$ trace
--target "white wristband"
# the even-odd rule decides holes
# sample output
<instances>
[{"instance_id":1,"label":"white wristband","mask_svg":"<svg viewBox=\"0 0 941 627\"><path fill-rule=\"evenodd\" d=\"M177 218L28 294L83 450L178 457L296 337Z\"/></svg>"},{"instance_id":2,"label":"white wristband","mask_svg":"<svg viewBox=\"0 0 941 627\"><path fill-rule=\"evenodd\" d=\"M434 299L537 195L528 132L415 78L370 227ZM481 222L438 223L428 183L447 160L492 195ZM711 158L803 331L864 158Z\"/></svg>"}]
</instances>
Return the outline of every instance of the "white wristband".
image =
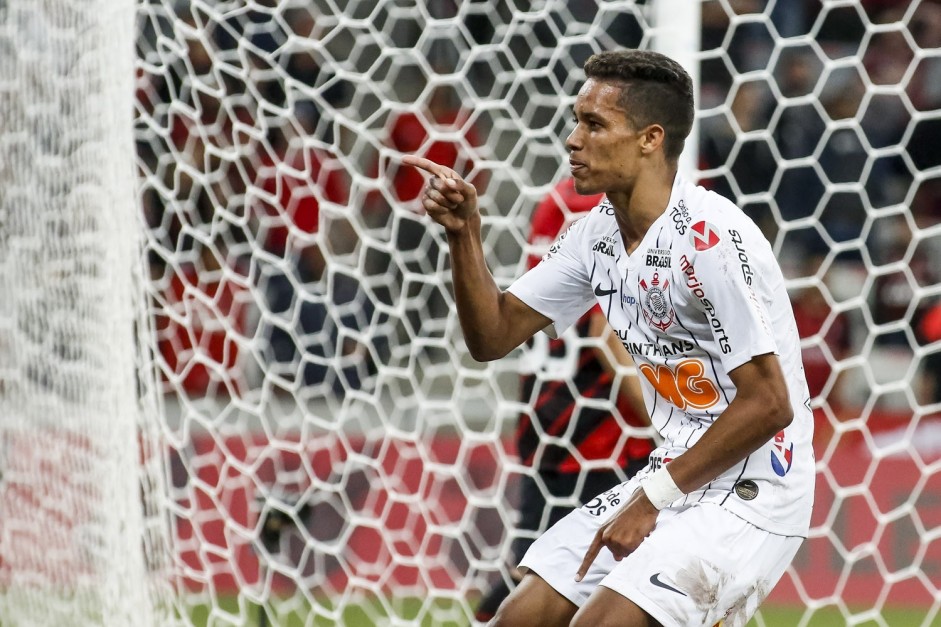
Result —
<instances>
[{"instance_id":1,"label":"white wristband","mask_svg":"<svg viewBox=\"0 0 941 627\"><path fill-rule=\"evenodd\" d=\"M658 511L669 505L684 495L672 478L666 466L664 466L650 475L640 484L648 498Z\"/></svg>"}]
</instances>

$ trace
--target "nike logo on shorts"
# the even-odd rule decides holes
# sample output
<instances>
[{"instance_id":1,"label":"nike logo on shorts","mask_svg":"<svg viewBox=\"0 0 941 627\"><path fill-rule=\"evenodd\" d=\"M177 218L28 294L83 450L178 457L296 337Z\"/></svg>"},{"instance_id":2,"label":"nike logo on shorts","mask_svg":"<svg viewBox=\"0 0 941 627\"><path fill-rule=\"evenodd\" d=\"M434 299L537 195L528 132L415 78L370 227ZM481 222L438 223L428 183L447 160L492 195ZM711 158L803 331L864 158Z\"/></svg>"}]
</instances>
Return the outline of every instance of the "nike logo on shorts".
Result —
<instances>
[{"instance_id":1,"label":"nike logo on shorts","mask_svg":"<svg viewBox=\"0 0 941 627\"><path fill-rule=\"evenodd\" d=\"M599 297L607 296L613 294L618 290L614 289L603 290L600 285L596 285L594 289L594 294Z\"/></svg>"},{"instance_id":2,"label":"nike logo on shorts","mask_svg":"<svg viewBox=\"0 0 941 627\"><path fill-rule=\"evenodd\" d=\"M679 594L683 596L688 596L687 594L668 584L667 584L659 579L660 573L656 573L650 577L650 582L654 585L662 588Z\"/></svg>"}]
</instances>

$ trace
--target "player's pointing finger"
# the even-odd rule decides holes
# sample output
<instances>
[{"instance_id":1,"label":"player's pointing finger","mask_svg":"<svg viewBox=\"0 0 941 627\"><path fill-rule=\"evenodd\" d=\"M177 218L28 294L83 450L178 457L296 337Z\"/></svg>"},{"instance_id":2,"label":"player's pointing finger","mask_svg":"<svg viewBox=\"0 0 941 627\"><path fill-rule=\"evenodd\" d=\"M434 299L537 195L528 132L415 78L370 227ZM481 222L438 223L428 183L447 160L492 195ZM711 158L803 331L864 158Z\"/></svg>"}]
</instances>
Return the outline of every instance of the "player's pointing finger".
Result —
<instances>
[{"instance_id":1,"label":"player's pointing finger","mask_svg":"<svg viewBox=\"0 0 941 627\"><path fill-rule=\"evenodd\" d=\"M460 178L454 170L436 163L428 159L411 155L403 155L402 159L402 163L421 169L435 176L445 179Z\"/></svg>"},{"instance_id":2,"label":"player's pointing finger","mask_svg":"<svg viewBox=\"0 0 941 627\"><path fill-rule=\"evenodd\" d=\"M602 526L596 533L591 544L588 549L575 577L575 582L581 582L584 577L597 556L602 546L602 533L604 528Z\"/></svg>"}]
</instances>

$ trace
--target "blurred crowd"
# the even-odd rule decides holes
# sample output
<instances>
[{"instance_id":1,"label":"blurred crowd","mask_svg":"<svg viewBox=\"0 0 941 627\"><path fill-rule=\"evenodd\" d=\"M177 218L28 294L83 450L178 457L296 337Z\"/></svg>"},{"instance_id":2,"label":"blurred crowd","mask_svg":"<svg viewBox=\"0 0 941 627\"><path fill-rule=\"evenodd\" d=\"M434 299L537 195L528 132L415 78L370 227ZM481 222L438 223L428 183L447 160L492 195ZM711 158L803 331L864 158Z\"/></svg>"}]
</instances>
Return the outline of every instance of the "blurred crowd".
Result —
<instances>
[{"instance_id":1,"label":"blurred crowd","mask_svg":"<svg viewBox=\"0 0 941 627\"><path fill-rule=\"evenodd\" d=\"M448 300L440 235L423 223L415 201L424 182L417 173L398 169L391 155L416 152L471 175L491 199L518 198L518 190L500 190L507 179L475 167L475 162L500 156L497 144L522 144L522 135L474 107L475 98L503 100L508 120L521 120L536 137L544 128L564 135L568 116L540 103L554 94L515 94L504 70L550 54L555 43L536 25L529 39L509 36L489 3L473 1L463 10L464 30L479 49L506 37L505 50L493 52L493 59L467 58L449 38L424 39L422 23L392 9L354 12L364 26L347 28L309 4L257 0L236 10L214 11L207 2L181 2L175 15L143 9L138 86L138 150L159 341L168 382L192 395L240 392L254 375L294 393L339 395L368 386L380 365L401 365L412 353L402 347L425 334L441 334ZM808 340L804 358L812 389L832 407L864 405L872 383L904 375L914 379L912 392L890 390L880 402L899 408L941 402L941 153L941 54L941 1L864 0L857 5L823 6L819 0L708 0L702 4L702 61L700 69L699 163L703 184L738 202L774 243L790 279L800 332ZM525 258L521 235L527 225L487 208L492 224L485 239L497 257ZM643 46L643 1L630 13L609 21L600 45ZM599 12L596 2L560 2L559 27L584 34ZM583 45L570 47L570 64L552 68L565 89L575 88L568 75L594 50ZM512 147L505 167L538 169L539 159ZM432 0L427 7L432 18L456 15L455 3ZM403 63L390 53L418 46L423 63ZM403 311L403 297L423 305Z\"/></svg>"},{"instance_id":2,"label":"blurred crowd","mask_svg":"<svg viewBox=\"0 0 941 627\"><path fill-rule=\"evenodd\" d=\"M812 392L825 396L832 406L865 404L873 383L912 382L911 397L902 389L884 394L880 404L897 409L911 408L912 398L922 405L941 402L941 380L935 343L941 338L937 326L941 244L941 186L939 182L941 152L935 139L941 129L941 58L935 54L941 40L941 3L881 0L821 9L820 3L801 0L771 7L770 20L751 23L744 17L768 9L762 1L734 2L743 26L728 40L729 15L715 9L704 12L703 51L727 47L728 59L719 57L702 65L702 136L700 162L708 186L736 200L779 246L779 256L791 279L818 278L821 284L793 290L794 304L802 335L817 340L804 353ZM860 357L872 375L853 367L834 370L834 362ZM773 31L787 38L788 46L776 48Z\"/></svg>"}]
</instances>

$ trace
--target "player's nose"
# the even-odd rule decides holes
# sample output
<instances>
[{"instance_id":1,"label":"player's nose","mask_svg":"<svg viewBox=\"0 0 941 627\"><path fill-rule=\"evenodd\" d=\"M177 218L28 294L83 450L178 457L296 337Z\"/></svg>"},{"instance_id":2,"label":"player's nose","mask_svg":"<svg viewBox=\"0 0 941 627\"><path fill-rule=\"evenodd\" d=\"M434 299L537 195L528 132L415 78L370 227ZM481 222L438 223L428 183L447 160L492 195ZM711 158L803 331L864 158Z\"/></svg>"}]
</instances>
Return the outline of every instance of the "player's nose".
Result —
<instances>
[{"instance_id":1,"label":"player's nose","mask_svg":"<svg viewBox=\"0 0 941 627\"><path fill-rule=\"evenodd\" d=\"M583 143L580 138L580 134L577 125L576 128L572 130L565 140L565 148L571 153L583 148Z\"/></svg>"}]
</instances>

